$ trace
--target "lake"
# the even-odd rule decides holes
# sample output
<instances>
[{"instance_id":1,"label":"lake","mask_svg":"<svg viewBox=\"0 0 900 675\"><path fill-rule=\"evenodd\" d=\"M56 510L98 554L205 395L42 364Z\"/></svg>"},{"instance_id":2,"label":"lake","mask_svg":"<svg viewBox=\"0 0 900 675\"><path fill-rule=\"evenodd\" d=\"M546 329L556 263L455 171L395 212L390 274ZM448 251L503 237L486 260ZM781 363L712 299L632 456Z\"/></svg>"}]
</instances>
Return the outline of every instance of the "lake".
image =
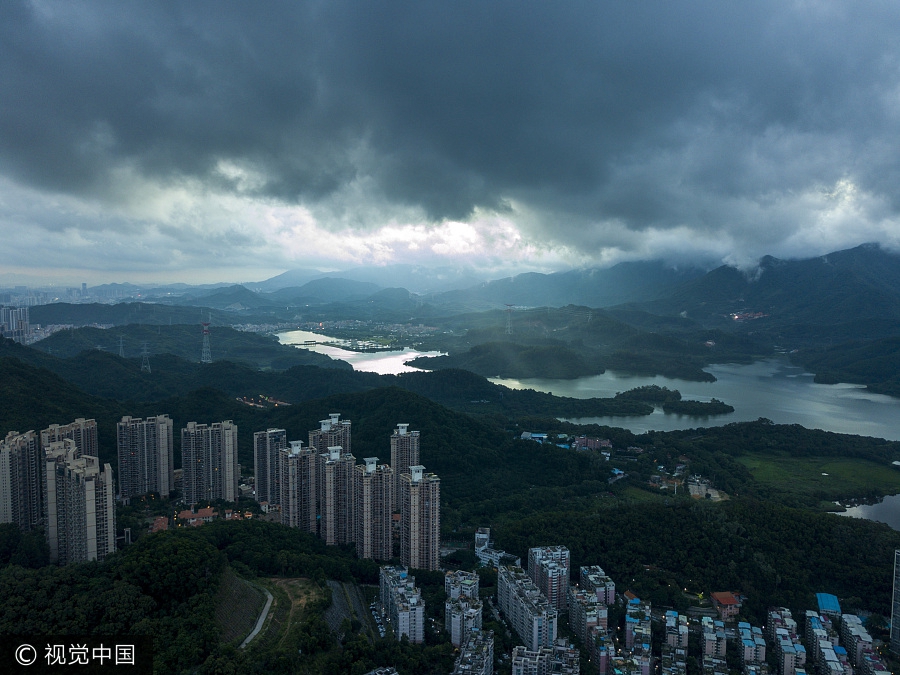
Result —
<instances>
[{"instance_id":1,"label":"lake","mask_svg":"<svg viewBox=\"0 0 900 675\"><path fill-rule=\"evenodd\" d=\"M406 365L406 361L414 359L420 356L440 356L443 352L422 352L406 348L398 350L370 352L360 352L324 344L304 344L308 342L327 342L347 345L348 341L313 332L297 330L278 334L277 337L282 344L292 345L345 361L351 364L355 370L380 374L395 374L420 370Z\"/></svg>"},{"instance_id":2,"label":"lake","mask_svg":"<svg viewBox=\"0 0 900 675\"><path fill-rule=\"evenodd\" d=\"M863 385L843 384L829 385L814 383L812 374L792 365L785 356L747 364L716 364L705 369L717 378L717 382L697 382L661 377L634 376L612 372L570 380L490 378L492 382L514 389L530 389L576 398L609 397L632 388L653 384L679 390L683 398L704 401L716 398L734 406L735 413L703 418L665 414L658 408L650 415L638 417L620 417L572 418L572 422L586 424L592 423L626 428L637 434L652 430L668 431L754 420L763 417L780 424L794 424L835 432L900 440L900 399L868 392ZM305 345L306 341L347 343L339 339L312 332L299 330L278 334L279 341L347 361L357 370L385 374L416 371L405 363L419 356L437 356L440 352L422 352L410 349L376 352L358 352L325 344Z\"/></svg>"},{"instance_id":3,"label":"lake","mask_svg":"<svg viewBox=\"0 0 900 675\"><path fill-rule=\"evenodd\" d=\"M716 398L733 406L736 412L724 415L702 418L665 414L658 408L652 415L633 418L605 417L571 419L577 423L592 423L626 428L637 434L651 430L666 431L697 427L723 425L731 422L750 421L763 417L780 424L794 424L836 432L900 440L900 399L868 392L864 386L849 384L828 385L815 383L812 374L790 364L786 356L747 364L717 364L705 369L717 378L717 382L695 382L669 378L632 376L608 371L601 375L568 380L492 378L493 382L515 389L528 388L574 398L608 397L632 388L653 384L679 390L683 398L704 401Z\"/></svg>"},{"instance_id":4,"label":"lake","mask_svg":"<svg viewBox=\"0 0 900 675\"><path fill-rule=\"evenodd\" d=\"M893 529L900 530L900 495L893 495L885 497L882 501L875 504L867 505L861 505L848 508L845 512L840 514L846 516L871 520L886 523Z\"/></svg>"}]
</instances>

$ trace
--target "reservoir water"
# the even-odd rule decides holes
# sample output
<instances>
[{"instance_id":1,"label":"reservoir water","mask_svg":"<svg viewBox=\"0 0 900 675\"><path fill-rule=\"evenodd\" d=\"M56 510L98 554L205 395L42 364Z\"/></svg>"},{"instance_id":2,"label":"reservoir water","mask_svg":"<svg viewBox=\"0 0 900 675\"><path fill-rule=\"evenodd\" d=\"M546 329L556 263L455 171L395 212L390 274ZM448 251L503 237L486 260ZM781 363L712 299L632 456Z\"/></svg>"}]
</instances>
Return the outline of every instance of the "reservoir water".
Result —
<instances>
[{"instance_id":1,"label":"reservoir water","mask_svg":"<svg viewBox=\"0 0 900 675\"><path fill-rule=\"evenodd\" d=\"M885 523L895 530L900 530L900 495L892 495L886 497L881 501L875 504L851 507L841 514L846 516L871 520Z\"/></svg>"},{"instance_id":2,"label":"reservoir water","mask_svg":"<svg viewBox=\"0 0 900 675\"><path fill-rule=\"evenodd\" d=\"M870 436L900 441L900 399L868 392L863 385L845 384L828 385L815 383L813 374L793 365L784 357L747 364L716 364L705 369L717 378L717 382L696 382L660 377L629 376L608 371L604 374L572 380L515 379L493 378L493 382L513 388L528 388L576 398L608 397L635 387L653 384L679 390L683 399L706 401L716 398L734 406L735 413L702 418L666 414L657 408L652 415L633 418L607 417L572 419L576 423L593 423L627 428L637 434L652 430L665 431L749 421L764 417L780 424L795 424L834 432Z\"/></svg>"},{"instance_id":3,"label":"reservoir water","mask_svg":"<svg viewBox=\"0 0 900 675\"><path fill-rule=\"evenodd\" d=\"M347 341L312 332L298 330L278 334L278 338L281 343L308 349L335 359L343 360L351 364L355 370L383 374L395 374L419 370L406 365L406 361L422 356L440 356L442 352L422 352L406 348L399 350L362 352L341 348L335 344L347 344ZM322 344L323 342L334 343L334 344Z\"/></svg>"},{"instance_id":4,"label":"reservoir water","mask_svg":"<svg viewBox=\"0 0 900 675\"><path fill-rule=\"evenodd\" d=\"M747 364L717 364L705 369L717 378L717 382L695 382L670 378L633 376L612 372L572 380L491 378L491 381L515 389L530 389L576 398L609 397L632 388L653 384L679 390L683 398L704 401L716 398L734 406L735 413L701 418L663 413L659 408L648 416L632 417L618 416L570 419L577 423L592 423L626 428L637 434L651 430L666 431L727 424L732 422L751 421L763 417L780 424L794 424L835 432L900 440L900 399L868 392L863 386L850 384L825 385L814 383L812 374L790 364L786 356ZM330 345L310 343L323 341L341 343L340 339L306 331L289 331L278 336L282 343L309 349L351 363L356 370L387 374L415 371L406 362L419 356L436 356L439 352L421 352L409 349L375 352L358 352Z\"/></svg>"}]
</instances>

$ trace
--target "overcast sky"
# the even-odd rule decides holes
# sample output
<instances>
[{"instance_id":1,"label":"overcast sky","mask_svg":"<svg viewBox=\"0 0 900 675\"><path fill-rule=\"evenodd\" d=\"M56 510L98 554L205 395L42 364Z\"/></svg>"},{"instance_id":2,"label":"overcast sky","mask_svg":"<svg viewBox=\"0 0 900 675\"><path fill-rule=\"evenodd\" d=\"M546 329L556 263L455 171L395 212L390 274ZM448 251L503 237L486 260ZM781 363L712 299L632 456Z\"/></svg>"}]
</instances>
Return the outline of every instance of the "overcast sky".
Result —
<instances>
[{"instance_id":1,"label":"overcast sky","mask_svg":"<svg viewBox=\"0 0 900 675\"><path fill-rule=\"evenodd\" d=\"M806 257L871 241L900 247L900 2L806 0L586 2L377 2L60 2L3 0L0 14L0 281L19 275L71 281L252 281L298 267L335 268L396 262L548 270L649 258L749 265L759 256Z\"/></svg>"}]
</instances>

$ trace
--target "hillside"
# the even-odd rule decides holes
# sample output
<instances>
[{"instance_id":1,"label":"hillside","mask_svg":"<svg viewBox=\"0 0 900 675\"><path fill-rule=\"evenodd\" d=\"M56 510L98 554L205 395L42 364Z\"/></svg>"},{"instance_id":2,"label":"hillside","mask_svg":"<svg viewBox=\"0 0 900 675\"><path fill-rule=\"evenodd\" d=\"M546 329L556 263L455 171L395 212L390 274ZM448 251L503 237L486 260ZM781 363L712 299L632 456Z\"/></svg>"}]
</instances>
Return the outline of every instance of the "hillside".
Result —
<instances>
[{"instance_id":1,"label":"hillside","mask_svg":"<svg viewBox=\"0 0 900 675\"><path fill-rule=\"evenodd\" d=\"M681 315L709 326L728 327L733 331L783 333L792 340L813 344L836 338L872 338L885 337L900 330L900 255L873 245L862 246L806 260L780 260L766 256L752 273L745 273L731 267L722 266L697 279L683 283L663 299L635 306L657 315Z\"/></svg>"},{"instance_id":2,"label":"hillside","mask_svg":"<svg viewBox=\"0 0 900 675\"><path fill-rule=\"evenodd\" d=\"M468 311L500 308L508 304L530 307L560 307L573 304L594 307L604 307L631 302L648 301L662 296L672 286L696 277L703 272L696 268L676 269L659 261L621 263L610 268L592 268L547 274L527 273L482 283L468 288L434 295L429 302L439 307L454 307Z\"/></svg>"},{"instance_id":3,"label":"hillside","mask_svg":"<svg viewBox=\"0 0 900 675\"><path fill-rule=\"evenodd\" d=\"M866 342L854 341L818 350L804 350L794 356L794 360L815 374L817 382L828 384L840 382L851 382L867 385L870 391L900 397L900 336Z\"/></svg>"},{"instance_id":4,"label":"hillside","mask_svg":"<svg viewBox=\"0 0 900 675\"><path fill-rule=\"evenodd\" d=\"M101 329L89 327L57 332L33 345L38 351L64 358L69 358L87 350L98 350L118 355L120 342L126 358L140 359L145 343L150 355L171 354L190 363L199 363L202 349L202 327L198 322L187 325L159 325L153 326L134 324L124 325L111 329ZM284 370L301 364L348 370L352 368L349 364L311 351L280 344L275 337L235 330L228 326L210 326L210 350L213 361L224 360L251 365L261 369Z\"/></svg>"}]
</instances>

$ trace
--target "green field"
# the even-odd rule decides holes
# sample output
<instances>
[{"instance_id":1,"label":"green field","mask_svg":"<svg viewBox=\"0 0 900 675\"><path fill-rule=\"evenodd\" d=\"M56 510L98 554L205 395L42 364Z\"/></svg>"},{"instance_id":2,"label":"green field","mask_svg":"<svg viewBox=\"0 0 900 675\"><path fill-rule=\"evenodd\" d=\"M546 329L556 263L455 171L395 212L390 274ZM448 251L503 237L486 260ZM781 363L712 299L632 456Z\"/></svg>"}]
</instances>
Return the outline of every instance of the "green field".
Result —
<instances>
[{"instance_id":1,"label":"green field","mask_svg":"<svg viewBox=\"0 0 900 675\"><path fill-rule=\"evenodd\" d=\"M735 458L750 470L755 480L763 486L780 493L789 493L829 501L878 495L882 496L900 492L900 471L889 465L858 458L819 457L815 458L748 454Z\"/></svg>"}]
</instances>

